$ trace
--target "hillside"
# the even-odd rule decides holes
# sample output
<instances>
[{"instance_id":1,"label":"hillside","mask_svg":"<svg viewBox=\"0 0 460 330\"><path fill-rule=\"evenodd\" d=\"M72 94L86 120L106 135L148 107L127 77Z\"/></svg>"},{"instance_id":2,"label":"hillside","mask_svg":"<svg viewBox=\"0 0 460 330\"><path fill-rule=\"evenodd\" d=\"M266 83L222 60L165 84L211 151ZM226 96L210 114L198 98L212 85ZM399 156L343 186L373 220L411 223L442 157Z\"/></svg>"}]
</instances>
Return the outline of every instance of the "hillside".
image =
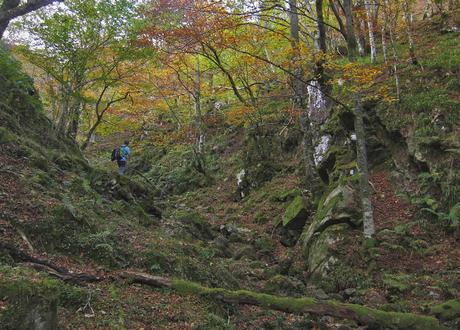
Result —
<instances>
[{"instance_id":1,"label":"hillside","mask_svg":"<svg viewBox=\"0 0 460 330\"><path fill-rule=\"evenodd\" d=\"M401 102L384 103L369 96L363 101L376 233L371 240L363 238L356 155L350 137L354 130L352 114L335 105L319 134L328 137L328 147L318 164L321 188L303 178L302 137L296 124L279 119L277 110L288 102L280 98L266 105L274 125L230 125L214 113L205 114L206 156L197 162L193 147L185 143L174 145L157 143L171 128L157 128L144 140L129 130L106 135L82 153L76 141L58 134L31 79L7 51L0 49L0 324L2 329L436 329L457 329L460 325L460 82L460 36L457 28L460 24L460 12L422 22L414 29L419 65L410 64L407 43L398 43L403 61L400 66ZM120 176L109 155L114 143L130 135L134 152L127 176ZM393 75L382 74L378 86L368 92L378 94L381 87L394 88ZM334 86L334 95L345 103L350 101L350 92Z\"/></svg>"}]
</instances>

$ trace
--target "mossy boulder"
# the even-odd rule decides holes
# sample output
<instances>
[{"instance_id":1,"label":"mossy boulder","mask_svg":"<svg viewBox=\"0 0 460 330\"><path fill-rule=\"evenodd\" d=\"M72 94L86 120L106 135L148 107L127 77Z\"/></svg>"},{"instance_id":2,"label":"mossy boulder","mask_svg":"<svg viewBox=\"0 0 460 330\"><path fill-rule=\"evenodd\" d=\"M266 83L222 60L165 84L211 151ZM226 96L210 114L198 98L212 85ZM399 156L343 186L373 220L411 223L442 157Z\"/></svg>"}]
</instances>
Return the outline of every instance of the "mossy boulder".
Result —
<instances>
[{"instance_id":1,"label":"mossy boulder","mask_svg":"<svg viewBox=\"0 0 460 330\"><path fill-rule=\"evenodd\" d=\"M350 230L348 224L339 224L328 227L317 235L312 242L307 255L306 254L308 269L310 270L312 278L317 279L321 279L329 277L330 274L338 268L338 264L343 263L335 251L335 247L342 242Z\"/></svg>"},{"instance_id":2,"label":"mossy boulder","mask_svg":"<svg viewBox=\"0 0 460 330\"><path fill-rule=\"evenodd\" d=\"M435 315L439 319L448 321L460 318L460 299L454 299L445 302L441 304L433 306L430 309L431 313Z\"/></svg>"},{"instance_id":3,"label":"mossy boulder","mask_svg":"<svg viewBox=\"0 0 460 330\"><path fill-rule=\"evenodd\" d=\"M339 185L327 194L319 201L317 210L310 225L305 227L301 237L304 255L306 256L308 266L313 278L329 277L335 267L343 261L338 258L336 251L339 245L350 234L350 228L359 226L361 220L358 194L355 188L350 185Z\"/></svg>"},{"instance_id":4,"label":"mossy boulder","mask_svg":"<svg viewBox=\"0 0 460 330\"><path fill-rule=\"evenodd\" d=\"M282 218L282 225L291 229L302 229L305 224L308 217L308 212L305 206L302 196L296 196L288 206Z\"/></svg>"},{"instance_id":5,"label":"mossy boulder","mask_svg":"<svg viewBox=\"0 0 460 330\"><path fill-rule=\"evenodd\" d=\"M361 222L361 212L357 190L348 185L343 186L339 185L328 194L320 201L312 223L307 227L302 235L302 241L305 253L307 254L310 246L320 233L330 226L343 223L353 226L359 226Z\"/></svg>"},{"instance_id":6,"label":"mossy boulder","mask_svg":"<svg viewBox=\"0 0 460 330\"><path fill-rule=\"evenodd\" d=\"M267 293L279 295L290 296L302 296L305 291L305 286L302 282L295 278L287 276L281 275L276 275L268 280L265 284L263 291Z\"/></svg>"},{"instance_id":7,"label":"mossy boulder","mask_svg":"<svg viewBox=\"0 0 460 330\"><path fill-rule=\"evenodd\" d=\"M211 226L207 220L198 213L194 212L180 212L175 215L179 223L182 224L184 230L185 236L190 236L195 239L202 240L212 240L215 236L211 229Z\"/></svg>"},{"instance_id":8,"label":"mossy boulder","mask_svg":"<svg viewBox=\"0 0 460 330\"><path fill-rule=\"evenodd\" d=\"M411 276L406 274L384 274L382 278L383 283L391 294L399 294L404 293L410 290L411 288L411 284L410 284L412 280Z\"/></svg>"},{"instance_id":9,"label":"mossy boulder","mask_svg":"<svg viewBox=\"0 0 460 330\"><path fill-rule=\"evenodd\" d=\"M286 191L284 191L280 193L273 197L273 200L277 202L283 202L290 201L299 196L302 194L300 189L296 188Z\"/></svg>"},{"instance_id":10,"label":"mossy boulder","mask_svg":"<svg viewBox=\"0 0 460 330\"><path fill-rule=\"evenodd\" d=\"M87 297L85 291L63 283L57 280L48 278L42 274L34 272L29 269L19 267L1 266L0 271L2 275L0 279L0 297L2 297L3 304L0 313L0 323L2 329L20 329L51 330L58 329L58 305L63 307L66 306L83 304Z\"/></svg>"}]
</instances>

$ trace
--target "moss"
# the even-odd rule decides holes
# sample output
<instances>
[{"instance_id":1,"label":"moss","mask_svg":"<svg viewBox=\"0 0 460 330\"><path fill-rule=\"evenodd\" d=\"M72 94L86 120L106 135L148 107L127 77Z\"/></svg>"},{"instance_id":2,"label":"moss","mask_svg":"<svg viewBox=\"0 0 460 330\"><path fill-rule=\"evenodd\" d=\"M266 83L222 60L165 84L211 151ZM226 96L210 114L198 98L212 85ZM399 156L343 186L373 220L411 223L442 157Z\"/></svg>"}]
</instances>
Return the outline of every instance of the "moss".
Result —
<instances>
[{"instance_id":1,"label":"moss","mask_svg":"<svg viewBox=\"0 0 460 330\"><path fill-rule=\"evenodd\" d=\"M305 288L304 284L296 279L282 275L275 275L274 277L270 278L267 282L264 287L264 292L268 293L275 294L290 296L296 296L300 295L304 292Z\"/></svg>"},{"instance_id":2,"label":"moss","mask_svg":"<svg viewBox=\"0 0 460 330\"><path fill-rule=\"evenodd\" d=\"M360 320L371 326L369 328L394 329L415 329L419 330L432 329L441 329L438 320L432 317L419 315L408 313L388 312L377 310L360 305L340 303L335 301L319 302L312 298L296 298L282 297L243 290L231 291L219 288L208 288L195 283L175 279L172 283L172 288L182 294L190 294L219 299L228 302L234 302L247 301L252 304L271 309L280 310L287 312L301 314L307 313L313 311L323 312L327 310L350 310L356 314ZM346 315L353 315L348 312Z\"/></svg>"},{"instance_id":3,"label":"moss","mask_svg":"<svg viewBox=\"0 0 460 330\"><path fill-rule=\"evenodd\" d=\"M441 304L433 306L430 309L431 313L435 315L438 318L442 320L453 320L460 317L460 299L454 299L445 302Z\"/></svg>"},{"instance_id":4,"label":"moss","mask_svg":"<svg viewBox=\"0 0 460 330\"><path fill-rule=\"evenodd\" d=\"M65 284L58 280L48 278L42 274L33 271L29 269L18 267L2 266L0 269L1 276L0 281L0 296L8 302L8 308L0 313L0 324L2 324L2 329L28 329L37 319L41 322L47 322L47 329L53 329L57 323L57 306L71 306L80 305L85 302L87 298L87 294L86 290Z\"/></svg>"},{"instance_id":5,"label":"moss","mask_svg":"<svg viewBox=\"0 0 460 330\"><path fill-rule=\"evenodd\" d=\"M290 201L291 200L299 196L301 196L301 192L300 189L296 188L293 189L288 191L281 192L272 198L273 201L282 202Z\"/></svg>"},{"instance_id":6,"label":"moss","mask_svg":"<svg viewBox=\"0 0 460 330\"><path fill-rule=\"evenodd\" d=\"M403 274L384 274L382 280L384 284L388 289L389 290L394 293L403 293L407 291L411 288L410 281L411 283L411 278L409 275Z\"/></svg>"},{"instance_id":7,"label":"moss","mask_svg":"<svg viewBox=\"0 0 460 330\"><path fill-rule=\"evenodd\" d=\"M296 196L292 202L290 203L285 212L282 220L283 226L288 226L302 227L305 222L307 218L308 214L304 204L302 196Z\"/></svg>"},{"instance_id":8,"label":"moss","mask_svg":"<svg viewBox=\"0 0 460 330\"><path fill-rule=\"evenodd\" d=\"M214 235L210 229L210 225L203 216L196 212L187 212L181 211L176 213L176 219L185 226L187 232L192 235L192 237L197 239L204 240L212 239Z\"/></svg>"},{"instance_id":9,"label":"moss","mask_svg":"<svg viewBox=\"0 0 460 330\"><path fill-rule=\"evenodd\" d=\"M442 329L438 321L434 318L427 316L418 315L410 313L388 312L371 309L363 306L350 304L348 307L363 317L365 317L371 314L375 319L377 321L373 324L378 328L387 329L412 329L416 330L437 329Z\"/></svg>"},{"instance_id":10,"label":"moss","mask_svg":"<svg viewBox=\"0 0 460 330\"><path fill-rule=\"evenodd\" d=\"M322 202L320 201L317 211L314 218L314 221L320 221L326 217L329 213L338 203L341 198L341 194L339 194L330 199L327 204L322 204L326 201L325 200ZM328 195L326 194L324 195L325 199L326 199Z\"/></svg>"},{"instance_id":11,"label":"moss","mask_svg":"<svg viewBox=\"0 0 460 330\"><path fill-rule=\"evenodd\" d=\"M8 143L13 142L16 140L15 135L12 133L7 129L3 127L0 127L0 144Z\"/></svg>"}]
</instances>

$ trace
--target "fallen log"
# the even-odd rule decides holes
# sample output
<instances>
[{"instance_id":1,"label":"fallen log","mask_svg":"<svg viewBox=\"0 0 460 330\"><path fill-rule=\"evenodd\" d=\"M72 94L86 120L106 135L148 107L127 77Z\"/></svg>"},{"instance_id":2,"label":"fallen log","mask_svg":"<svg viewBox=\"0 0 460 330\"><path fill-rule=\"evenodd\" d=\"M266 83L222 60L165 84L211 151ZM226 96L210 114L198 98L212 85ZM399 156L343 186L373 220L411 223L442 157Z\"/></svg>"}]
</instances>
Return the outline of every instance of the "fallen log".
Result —
<instances>
[{"instance_id":1,"label":"fallen log","mask_svg":"<svg viewBox=\"0 0 460 330\"><path fill-rule=\"evenodd\" d=\"M284 312L288 313L303 314L307 313L321 315L328 315L334 317L353 320L362 325L366 325L371 328L382 329L418 329L422 330L429 329L444 329L436 318L409 313L387 312L366 307L361 305L341 303L336 301L319 301L313 298L297 298L283 297L242 290L233 291L220 288L211 288L202 286L199 284L187 281L170 279L136 272L124 271L119 276L132 282L144 284L158 288L169 288L174 290L181 294L190 294L208 297L227 303L252 305Z\"/></svg>"},{"instance_id":2,"label":"fallen log","mask_svg":"<svg viewBox=\"0 0 460 330\"><path fill-rule=\"evenodd\" d=\"M25 261L23 265L47 273L64 281L77 282L97 282L108 278L113 279L123 279L157 288L168 288L184 295L195 295L210 298L227 303L236 304L252 305L293 314L307 314L326 315L334 317L353 320L361 325L365 325L373 329L409 329L420 330L431 329L444 329L437 318L410 313L388 312L370 308L360 305L343 303L331 300L327 301L320 301L310 297L300 298L283 297L244 290L238 290L234 291L220 288L209 288L193 282L157 276L131 271L124 271L110 276L100 277L83 273L73 273L62 267L58 267L46 260L38 259L31 256L11 245L0 242L0 249L6 249L14 259Z\"/></svg>"}]
</instances>

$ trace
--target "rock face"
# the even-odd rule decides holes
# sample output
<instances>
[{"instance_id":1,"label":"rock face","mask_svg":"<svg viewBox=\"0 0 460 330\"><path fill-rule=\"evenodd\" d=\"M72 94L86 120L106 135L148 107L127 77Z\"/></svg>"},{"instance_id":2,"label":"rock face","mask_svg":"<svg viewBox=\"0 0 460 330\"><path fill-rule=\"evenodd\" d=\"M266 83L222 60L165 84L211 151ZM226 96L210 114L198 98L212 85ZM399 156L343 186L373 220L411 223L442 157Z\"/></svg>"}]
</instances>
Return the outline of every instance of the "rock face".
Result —
<instances>
[{"instance_id":1,"label":"rock face","mask_svg":"<svg viewBox=\"0 0 460 330\"><path fill-rule=\"evenodd\" d=\"M35 330L53 330L58 329L57 312L57 305L56 301L48 302L38 301L29 303L30 309L26 314L19 327L20 329Z\"/></svg>"},{"instance_id":2,"label":"rock face","mask_svg":"<svg viewBox=\"0 0 460 330\"><path fill-rule=\"evenodd\" d=\"M49 297L29 296L16 300L10 310L7 310L6 314L3 314L0 320L3 329L13 329L36 330L54 330L58 329L57 304L57 299Z\"/></svg>"},{"instance_id":3,"label":"rock face","mask_svg":"<svg viewBox=\"0 0 460 330\"><path fill-rule=\"evenodd\" d=\"M340 185L329 193L325 199L320 202L312 223L304 229L301 240L311 275L318 278L327 276L328 272L339 261L331 249L343 240L350 226L354 227L359 225L361 220L361 213L358 194L355 188L350 185Z\"/></svg>"}]
</instances>

